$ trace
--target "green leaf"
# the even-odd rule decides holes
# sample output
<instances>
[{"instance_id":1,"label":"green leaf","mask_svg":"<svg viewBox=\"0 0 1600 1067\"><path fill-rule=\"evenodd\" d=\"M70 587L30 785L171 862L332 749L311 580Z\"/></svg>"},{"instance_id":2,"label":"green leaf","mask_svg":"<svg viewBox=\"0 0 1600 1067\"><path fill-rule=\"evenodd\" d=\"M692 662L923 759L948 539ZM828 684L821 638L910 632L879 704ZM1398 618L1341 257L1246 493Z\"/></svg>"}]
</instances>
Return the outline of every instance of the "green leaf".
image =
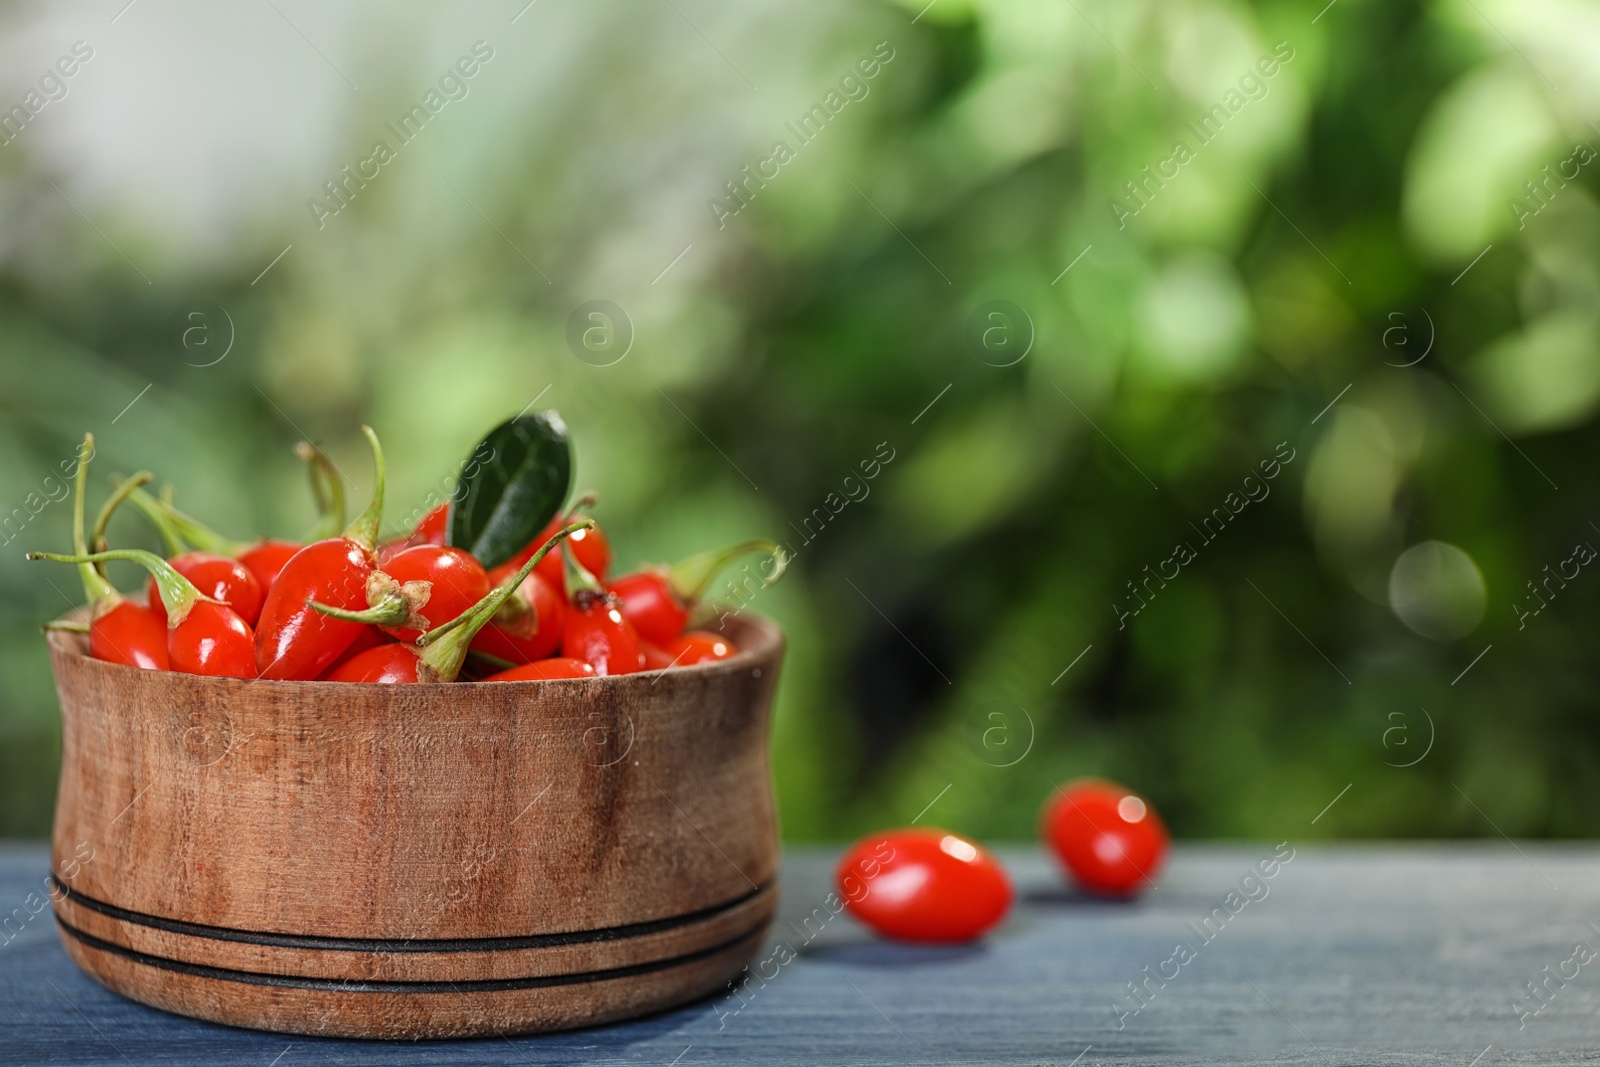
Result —
<instances>
[{"instance_id":1,"label":"green leaf","mask_svg":"<svg viewBox=\"0 0 1600 1067\"><path fill-rule=\"evenodd\" d=\"M488 569L510 560L557 515L570 490L572 461L567 429L558 414L552 410L513 418L491 430L475 449L462 470L460 486L452 498L447 526L448 544L466 549Z\"/></svg>"}]
</instances>

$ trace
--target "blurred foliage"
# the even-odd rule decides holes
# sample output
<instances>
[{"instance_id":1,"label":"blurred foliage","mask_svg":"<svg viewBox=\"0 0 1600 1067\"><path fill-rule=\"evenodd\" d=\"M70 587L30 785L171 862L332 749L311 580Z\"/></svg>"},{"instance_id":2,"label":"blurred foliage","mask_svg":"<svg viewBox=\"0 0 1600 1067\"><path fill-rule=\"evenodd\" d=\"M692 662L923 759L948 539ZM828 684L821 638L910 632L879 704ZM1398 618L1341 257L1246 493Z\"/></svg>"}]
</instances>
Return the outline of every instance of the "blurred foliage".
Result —
<instances>
[{"instance_id":1,"label":"blurred foliage","mask_svg":"<svg viewBox=\"0 0 1600 1067\"><path fill-rule=\"evenodd\" d=\"M67 544L69 504L28 505L86 428L100 437L99 474L148 467L176 485L179 503L231 533L298 534L312 515L291 445L305 434L324 442L362 500L370 477L356 426L374 423L390 454L390 529L417 514L486 427L533 402L562 411L623 567L760 534L791 539L792 576L753 602L791 637L773 743L784 830L791 839L838 838L919 816L987 837L1026 838L1051 787L1076 774L1108 775L1146 791L1181 836L1572 836L1600 831L1600 798L1576 787L1597 770L1593 633L1600 577L1548 580L1582 540L1600 546L1592 500L1600 382L1600 223L1592 166L1566 162L1598 140L1600 16L1556 0L1243 4L1214 0L941 0L930 6L695 3L481 7L425 15L284 5L327 61L271 20L232 44L295 85L306 134L262 126L254 170L233 160L162 194L124 178L112 126L132 121L149 157L198 139L243 152L229 123L184 120L185 109L226 86L118 68L118 49L182 48L216 12L135 10L95 38L98 66L0 155L0 501L24 522L0 556L0 834L45 834L60 734L39 624L79 600L72 573L21 563L21 550ZM304 205L478 38L496 59L321 230ZM599 367L568 350L568 316L595 297L623 307L636 336L622 361ZM789 130L881 41L894 55L808 144ZM225 360L181 345L173 313L200 299L225 308L237 338ZM795 154L730 217L708 208L781 138ZM1026 325L985 348L978 308L1002 299L1026 311L1033 344L1014 362ZM94 103L122 91L163 105L133 116ZM1182 542L1194 552L1172 579L1147 582ZM1217 104L1228 121L1204 144L1190 129ZM76 30L39 31L41 69ZM1193 158L1131 195L1185 141ZM119 541L154 544L133 515L113 525ZM1275 456L1293 455L1270 482L1245 480Z\"/></svg>"}]
</instances>

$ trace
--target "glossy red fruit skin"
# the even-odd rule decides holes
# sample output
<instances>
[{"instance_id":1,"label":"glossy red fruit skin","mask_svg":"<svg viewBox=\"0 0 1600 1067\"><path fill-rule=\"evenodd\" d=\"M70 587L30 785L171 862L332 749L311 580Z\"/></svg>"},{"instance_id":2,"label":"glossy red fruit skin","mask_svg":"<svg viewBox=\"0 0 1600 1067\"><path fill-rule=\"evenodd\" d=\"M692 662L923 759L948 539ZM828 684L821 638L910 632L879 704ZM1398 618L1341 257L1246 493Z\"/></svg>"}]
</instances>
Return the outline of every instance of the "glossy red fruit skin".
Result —
<instances>
[{"instance_id":1,"label":"glossy red fruit skin","mask_svg":"<svg viewBox=\"0 0 1600 1067\"><path fill-rule=\"evenodd\" d=\"M326 679L344 664L358 655L371 649L394 642L394 638L376 626L364 626L362 632L356 639L323 674L321 678Z\"/></svg>"},{"instance_id":2,"label":"glossy red fruit skin","mask_svg":"<svg viewBox=\"0 0 1600 1067\"><path fill-rule=\"evenodd\" d=\"M122 601L115 607L91 621L89 637L90 656L95 659L150 670L170 670L170 661L167 648L168 629L164 618L159 619L151 611L132 602Z\"/></svg>"},{"instance_id":3,"label":"glossy red fruit skin","mask_svg":"<svg viewBox=\"0 0 1600 1067\"><path fill-rule=\"evenodd\" d=\"M590 664L599 675L616 675L634 673L644 668L639 636L616 607L603 597L585 597L583 604L573 604L568 608L561 644L561 654L565 657L582 660Z\"/></svg>"},{"instance_id":4,"label":"glossy red fruit skin","mask_svg":"<svg viewBox=\"0 0 1600 1067\"><path fill-rule=\"evenodd\" d=\"M413 647L399 643L389 643L368 650L350 658L325 676L326 681L386 684L418 684L417 668L420 658Z\"/></svg>"},{"instance_id":5,"label":"glossy red fruit skin","mask_svg":"<svg viewBox=\"0 0 1600 1067\"><path fill-rule=\"evenodd\" d=\"M487 572L475 558L462 549L425 544L406 549L390 558L382 569L398 582L426 581L431 583L430 595L420 611L433 627L451 621L489 594L491 587ZM383 627L387 632L402 642L414 643L423 631L405 627Z\"/></svg>"},{"instance_id":6,"label":"glossy red fruit skin","mask_svg":"<svg viewBox=\"0 0 1600 1067\"><path fill-rule=\"evenodd\" d=\"M738 650L731 641L721 635L704 631L690 631L664 648L676 668L728 659L737 654Z\"/></svg>"},{"instance_id":7,"label":"glossy red fruit skin","mask_svg":"<svg viewBox=\"0 0 1600 1067\"><path fill-rule=\"evenodd\" d=\"M564 597L535 570L520 586L517 595L530 606L537 623L536 628L515 624L503 625L492 622L482 629L472 643L472 648L519 665L540 660L551 655L560 646L568 608Z\"/></svg>"},{"instance_id":8,"label":"glossy red fruit skin","mask_svg":"<svg viewBox=\"0 0 1600 1067\"><path fill-rule=\"evenodd\" d=\"M1154 808L1139 795L1113 782L1084 778L1062 787L1046 805L1041 826L1042 834L1074 881L1089 892L1116 897L1131 897L1149 887L1161 868L1171 841L1167 829Z\"/></svg>"},{"instance_id":9,"label":"glossy red fruit skin","mask_svg":"<svg viewBox=\"0 0 1600 1067\"><path fill-rule=\"evenodd\" d=\"M681 635L688 620L688 610L673 590L665 574L654 571L643 571L619 577L608 584L608 590L620 600L619 608L643 640L664 648Z\"/></svg>"},{"instance_id":10,"label":"glossy red fruit skin","mask_svg":"<svg viewBox=\"0 0 1600 1067\"><path fill-rule=\"evenodd\" d=\"M437 506L421 518L411 534L411 540L414 545L421 544L444 545L446 540L449 504L447 502Z\"/></svg>"},{"instance_id":11,"label":"glossy red fruit skin","mask_svg":"<svg viewBox=\"0 0 1600 1067\"><path fill-rule=\"evenodd\" d=\"M401 552L414 546L409 537L403 537L389 540L380 544L376 551L376 558L380 567L386 565L388 561Z\"/></svg>"},{"instance_id":12,"label":"glossy red fruit skin","mask_svg":"<svg viewBox=\"0 0 1600 1067\"><path fill-rule=\"evenodd\" d=\"M565 542L579 563L599 581L604 583L612 558L608 540L599 526L576 532ZM490 571L491 580L497 583L517 572L526 561L551 537L573 521L574 516L558 516L510 561ZM567 595L562 554L559 550L551 553L537 565L535 572L543 577L562 595Z\"/></svg>"},{"instance_id":13,"label":"glossy red fruit skin","mask_svg":"<svg viewBox=\"0 0 1600 1067\"><path fill-rule=\"evenodd\" d=\"M264 591L254 573L239 560L202 552L188 552L169 558L168 562L204 595L226 603L247 624L253 626L258 619L264 598ZM147 583L147 601L150 611L166 624L166 612L159 595L156 581L152 576Z\"/></svg>"},{"instance_id":14,"label":"glossy red fruit skin","mask_svg":"<svg viewBox=\"0 0 1600 1067\"><path fill-rule=\"evenodd\" d=\"M661 670L674 666L671 656L659 647L646 641L641 641L641 654L643 658L643 670Z\"/></svg>"},{"instance_id":15,"label":"glossy red fruit skin","mask_svg":"<svg viewBox=\"0 0 1600 1067\"><path fill-rule=\"evenodd\" d=\"M380 566L402 551L422 545L445 545L447 532L448 502L437 506L422 517L412 532L404 536L394 538L380 545L376 553Z\"/></svg>"},{"instance_id":16,"label":"glossy red fruit skin","mask_svg":"<svg viewBox=\"0 0 1600 1067\"><path fill-rule=\"evenodd\" d=\"M485 678L484 682L502 682L580 678L596 676L596 670L589 664L580 660L563 657L555 657L520 665Z\"/></svg>"},{"instance_id":17,"label":"glossy red fruit skin","mask_svg":"<svg viewBox=\"0 0 1600 1067\"><path fill-rule=\"evenodd\" d=\"M998 924L1010 908L1015 892L1001 864L980 845L954 834L930 828L907 828L874 834L860 840L842 859L835 873L836 888L853 915L878 933L896 940L936 943L966 942L977 938Z\"/></svg>"},{"instance_id":18,"label":"glossy red fruit skin","mask_svg":"<svg viewBox=\"0 0 1600 1067\"><path fill-rule=\"evenodd\" d=\"M169 629L167 641L169 662L172 670L183 673L221 677L253 678L257 676L254 633L235 611L224 605L200 601L193 604L183 621Z\"/></svg>"},{"instance_id":19,"label":"glossy red fruit skin","mask_svg":"<svg viewBox=\"0 0 1600 1067\"><path fill-rule=\"evenodd\" d=\"M265 597L284 567L304 546L297 543L273 540L265 540L238 554L238 559L255 577Z\"/></svg>"},{"instance_id":20,"label":"glossy red fruit skin","mask_svg":"<svg viewBox=\"0 0 1600 1067\"><path fill-rule=\"evenodd\" d=\"M367 581L376 566L369 550L345 537L321 540L300 550L286 565L267 593L256 630L256 661L262 679L312 680L320 676L361 634L365 624L328 617L307 606L309 601L357 612L368 608Z\"/></svg>"}]
</instances>

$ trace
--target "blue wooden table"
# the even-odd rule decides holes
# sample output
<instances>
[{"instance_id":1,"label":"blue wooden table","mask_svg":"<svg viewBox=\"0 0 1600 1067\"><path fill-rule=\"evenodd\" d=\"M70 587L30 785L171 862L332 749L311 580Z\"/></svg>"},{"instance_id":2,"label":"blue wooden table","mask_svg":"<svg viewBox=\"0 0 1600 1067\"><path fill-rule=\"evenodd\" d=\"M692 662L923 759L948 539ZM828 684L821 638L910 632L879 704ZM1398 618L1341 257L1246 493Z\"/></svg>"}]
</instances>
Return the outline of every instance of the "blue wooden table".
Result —
<instances>
[{"instance_id":1,"label":"blue wooden table","mask_svg":"<svg viewBox=\"0 0 1600 1067\"><path fill-rule=\"evenodd\" d=\"M1447 1064L1459 1067L1600 1063L1600 847L1524 845L1284 846L1292 858L1263 874L1274 845L1180 848L1155 890L1134 905L1097 902L1067 892L1049 862L1031 849L1001 850L1018 885L1019 903L1003 927L980 946L926 949L879 942L845 915L823 922L833 852L792 849L785 862L783 910L774 936L797 949L797 957L762 985L625 1025L530 1038L401 1044L279 1036L197 1022L133 1004L101 988L77 970L60 949L48 908L33 916L24 902L42 887L47 857L44 845L0 845L0 910L10 914L0 943L0 1064L229 1065L292 1067L311 1064L898 1064Z\"/></svg>"}]
</instances>

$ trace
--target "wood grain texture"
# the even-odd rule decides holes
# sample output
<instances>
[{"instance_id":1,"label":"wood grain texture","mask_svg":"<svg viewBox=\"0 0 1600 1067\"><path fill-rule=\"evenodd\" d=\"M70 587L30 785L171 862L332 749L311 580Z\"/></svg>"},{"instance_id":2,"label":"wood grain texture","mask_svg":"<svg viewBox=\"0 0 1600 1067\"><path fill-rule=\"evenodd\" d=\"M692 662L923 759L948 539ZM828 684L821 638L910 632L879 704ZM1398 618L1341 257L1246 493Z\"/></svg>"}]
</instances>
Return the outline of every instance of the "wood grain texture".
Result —
<instances>
[{"instance_id":1,"label":"wood grain texture","mask_svg":"<svg viewBox=\"0 0 1600 1067\"><path fill-rule=\"evenodd\" d=\"M1559 1067L1595 1063L1600 977L1593 962L1552 993L1543 1012L1522 1022L1516 1008L1533 1003L1524 985L1570 957L1577 940L1600 946L1600 847L1592 843L1480 843L1318 846L1292 841L1300 852L1225 929L1121 1027L1112 1010L1147 966L1155 970L1273 845L1179 845L1157 888L1133 904L1092 901L1066 891L1051 859L1030 848L999 850L1019 892L1015 910L995 933L976 946L911 946L882 943L844 913L819 926L808 919L825 906L838 849L786 849L778 917L750 972L773 976L680 1008L607 1026L518 1037L432 1042L356 1042L239 1030L156 1011L108 992L77 969L62 949L43 895L47 848L0 844L0 913L22 912L0 936L0 1067L70 1064L74 1067L536 1067L581 1064L717 1067L900 1064L1106 1067L1111 1064L1342 1067ZM1285 837L1318 812L1285 812ZM769 965L783 943L798 957L779 968Z\"/></svg>"},{"instance_id":2,"label":"wood grain texture","mask_svg":"<svg viewBox=\"0 0 1600 1067\"><path fill-rule=\"evenodd\" d=\"M136 670L87 658L81 636L57 631L49 637L63 716L63 762L53 839L56 911L65 948L82 967L117 992L169 1010L243 1026L326 1035L412 1038L544 1030L623 1018L704 995L736 974L759 944L775 907L778 854L767 751L769 714L784 642L775 626L743 619L730 634L743 651L722 663L638 675L553 682L392 686L227 680Z\"/></svg>"}]
</instances>

